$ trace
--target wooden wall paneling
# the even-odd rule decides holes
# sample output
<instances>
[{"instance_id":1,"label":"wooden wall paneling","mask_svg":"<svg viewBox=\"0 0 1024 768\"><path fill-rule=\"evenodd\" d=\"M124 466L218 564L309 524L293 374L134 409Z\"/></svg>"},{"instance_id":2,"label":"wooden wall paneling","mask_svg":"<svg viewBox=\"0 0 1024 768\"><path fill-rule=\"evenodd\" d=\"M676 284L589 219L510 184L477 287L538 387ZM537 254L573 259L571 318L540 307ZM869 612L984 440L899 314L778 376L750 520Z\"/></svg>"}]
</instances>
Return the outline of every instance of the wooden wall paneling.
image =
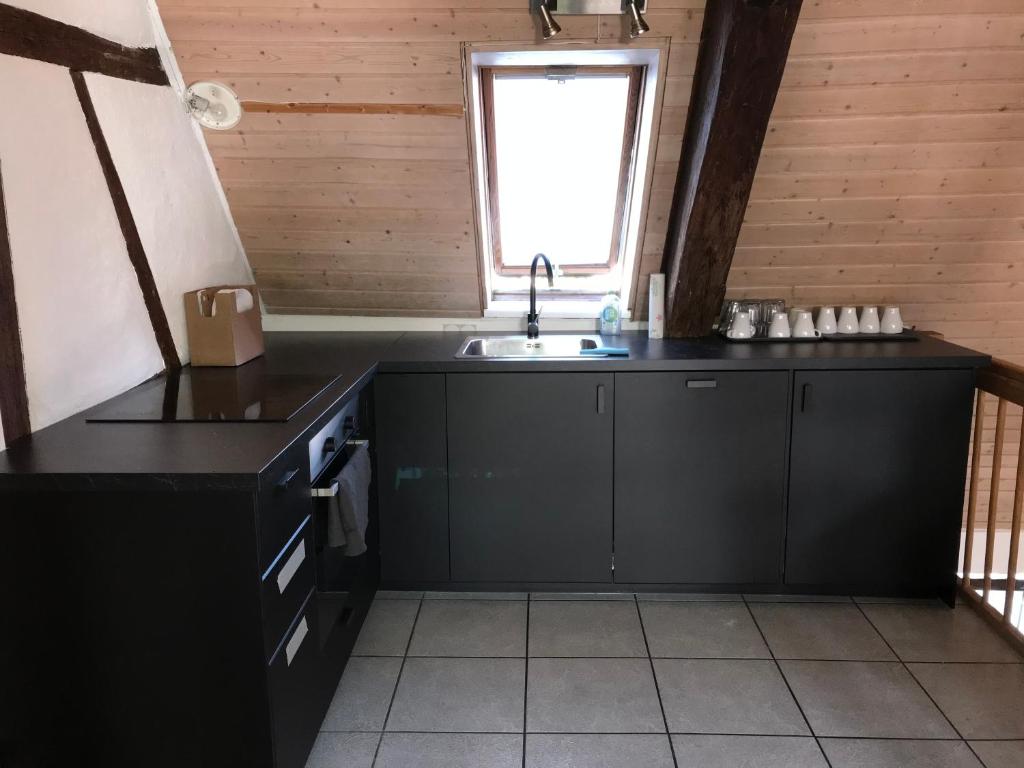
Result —
<instances>
[{"instance_id":1,"label":"wooden wall paneling","mask_svg":"<svg viewBox=\"0 0 1024 768\"><path fill-rule=\"evenodd\" d=\"M3 185L2 170L0 165L0 421L2 425L4 443L8 446L31 433L31 429L24 362L19 323L13 269L12 255Z\"/></svg>"},{"instance_id":2,"label":"wooden wall paneling","mask_svg":"<svg viewBox=\"0 0 1024 768\"><path fill-rule=\"evenodd\" d=\"M1018 349L1023 303L1013 287L1013 270L1023 270L1020 200L1024 194L1023 7L1015 0L810 0L801 11L776 107L771 117L729 283L729 294L781 293L803 303L897 301L909 321L944 331L951 341L969 342L983 349ZM457 106L457 115L369 114L358 109L428 104L414 97L418 83L436 95L461 82L460 43L537 41L536 27L521 3L510 0L383 0L371 9L356 0L158 0L185 77L237 78L243 100L268 101L257 82L277 89L313 86L343 97L352 114L249 113L236 131L207 135L256 271L337 272L371 275L471 275L478 269L470 208L470 163L461 95L433 106ZM659 270L705 3L701 0L659 0L648 15L654 35L671 37L656 162L635 292L634 317L646 317L646 274ZM565 39L621 41L621 18L562 19ZM422 296L399 314L429 315ZM348 312L335 295L325 312ZM439 208L441 217L408 217ZM432 184L445 200L429 202ZM311 303L288 311L320 311ZM390 78L395 92L375 86ZM433 314L450 314L439 303Z\"/></svg>"}]
</instances>

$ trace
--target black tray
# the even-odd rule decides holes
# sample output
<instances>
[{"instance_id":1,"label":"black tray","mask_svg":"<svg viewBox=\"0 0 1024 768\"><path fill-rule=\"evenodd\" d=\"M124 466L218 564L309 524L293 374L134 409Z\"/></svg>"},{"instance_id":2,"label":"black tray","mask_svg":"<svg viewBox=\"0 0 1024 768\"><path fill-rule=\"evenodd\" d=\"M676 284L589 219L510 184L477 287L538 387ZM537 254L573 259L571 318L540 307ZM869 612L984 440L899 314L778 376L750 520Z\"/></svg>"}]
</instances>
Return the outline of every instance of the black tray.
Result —
<instances>
[{"instance_id":1,"label":"black tray","mask_svg":"<svg viewBox=\"0 0 1024 768\"><path fill-rule=\"evenodd\" d=\"M823 340L824 336L800 337L784 337L780 338L774 337L763 337L763 336L741 339L734 339L729 337L724 333L718 330L718 333L722 338L731 343L809 343L807 342L817 343Z\"/></svg>"},{"instance_id":2,"label":"black tray","mask_svg":"<svg viewBox=\"0 0 1024 768\"><path fill-rule=\"evenodd\" d=\"M859 334L842 334L838 333L829 335L823 335L823 338L831 342L836 342L840 343L849 342L878 341L892 341L896 342L917 341L920 337L910 329L905 329L899 334L885 334L881 333L869 334L857 333Z\"/></svg>"}]
</instances>

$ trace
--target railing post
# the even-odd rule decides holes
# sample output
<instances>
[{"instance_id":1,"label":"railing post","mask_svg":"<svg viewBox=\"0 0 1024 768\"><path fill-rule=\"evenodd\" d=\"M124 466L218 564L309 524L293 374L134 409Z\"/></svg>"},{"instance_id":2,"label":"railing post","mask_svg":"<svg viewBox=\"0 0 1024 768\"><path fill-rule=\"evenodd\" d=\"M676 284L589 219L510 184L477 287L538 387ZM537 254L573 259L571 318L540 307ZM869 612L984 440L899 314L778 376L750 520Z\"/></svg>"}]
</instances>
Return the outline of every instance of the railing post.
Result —
<instances>
[{"instance_id":1,"label":"railing post","mask_svg":"<svg viewBox=\"0 0 1024 768\"><path fill-rule=\"evenodd\" d=\"M985 562L983 596L983 602L987 605L991 589L994 548L1000 479L1006 416L1006 401L1001 396L998 400L995 439L993 450L992 469L986 536Z\"/></svg>"},{"instance_id":2,"label":"railing post","mask_svg":"<svg viewBox=\"0 0 1024 768\"><path fill-rule=\"evenodd\" d=\"M1019 448L1012 520L1011 525L1011 535L1003 616L1005 622L1011 623L1014 594L1016 589L1016 573L1018 562L1018 551L1020 543L1020 532L1022 513L1022 507L1024 507L1024 425L1022 425Z\"/></svg>"},{"instance_id":3,"label":"railing post","mask_svg":"<svg viewBox=\"0 0 1024 768\"><path fill-rule=\"evenodd\" d=\"M976 523L977 503L977 493L981 463L982 442L984 433L984 411L986 394L982 389L977 390L974 424L974 431L971 460L971 471L969 483L967 516L965 526L965 536L962 584L966 588L970 588L971 582L970 572L972 564L974 527Z\"/></svg>"}]
</instances>

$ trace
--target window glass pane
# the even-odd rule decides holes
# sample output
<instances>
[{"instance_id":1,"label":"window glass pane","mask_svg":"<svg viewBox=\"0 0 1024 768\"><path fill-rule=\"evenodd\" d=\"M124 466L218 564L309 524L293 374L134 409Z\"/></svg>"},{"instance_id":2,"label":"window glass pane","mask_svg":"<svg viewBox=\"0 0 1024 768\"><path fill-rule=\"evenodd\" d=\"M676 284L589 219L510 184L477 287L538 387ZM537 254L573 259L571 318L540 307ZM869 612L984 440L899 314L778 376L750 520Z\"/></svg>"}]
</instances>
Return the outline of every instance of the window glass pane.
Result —
<instances>
[{"instance_id":1,"label":"window glass pane","mask_svg":"<svg viewBox=\"0 0 1024 768\"><path fill-rule=\"evenodd\" d=\"M498 76L492 83L502 263L506 266L527 266L535 253L542 252L561 266L607 263L621 224L615 218L629 85L628 75L579 76L562 81L537 77Z\"/></svg>"}]
</instances>

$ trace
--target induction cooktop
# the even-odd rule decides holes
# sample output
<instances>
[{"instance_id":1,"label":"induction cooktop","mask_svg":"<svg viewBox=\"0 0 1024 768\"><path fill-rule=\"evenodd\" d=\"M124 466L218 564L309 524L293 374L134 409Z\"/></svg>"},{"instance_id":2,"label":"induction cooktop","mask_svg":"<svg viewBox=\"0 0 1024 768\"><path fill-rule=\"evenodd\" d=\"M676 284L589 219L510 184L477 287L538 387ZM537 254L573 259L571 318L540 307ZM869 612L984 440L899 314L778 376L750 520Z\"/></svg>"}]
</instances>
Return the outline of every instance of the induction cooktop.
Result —
<instances>
[{"instance_id":1,"label":"induction cooktop","mask_svg":"<svg viewBox=\"0 0 1024 768\"><path fill-rule=\"evenodd\" d=\"M187 367L145 383L114 399L95 408L85 416L88 422L285 422L332 383L338 376L278 374L268 372L264 360L259 358L237 368Z\"/></svg>"}]
</instances>

